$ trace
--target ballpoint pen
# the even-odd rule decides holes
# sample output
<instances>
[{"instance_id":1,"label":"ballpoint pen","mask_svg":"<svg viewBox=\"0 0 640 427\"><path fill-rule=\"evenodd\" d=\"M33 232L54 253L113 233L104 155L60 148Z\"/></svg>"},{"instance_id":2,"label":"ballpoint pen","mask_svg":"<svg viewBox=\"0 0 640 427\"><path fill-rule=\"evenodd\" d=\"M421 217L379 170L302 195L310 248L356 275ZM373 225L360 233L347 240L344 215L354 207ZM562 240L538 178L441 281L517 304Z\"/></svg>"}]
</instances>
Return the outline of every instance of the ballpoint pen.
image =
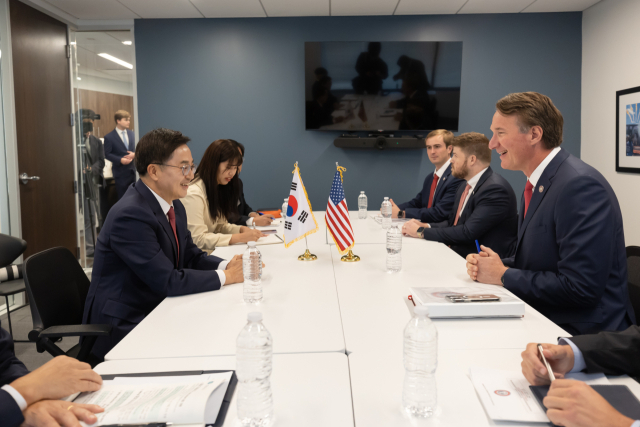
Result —
<instances>
[{"instance_id":1,"label":"ballpoint pen","mask_svg":"<svg viewBox=\"0 0 640 427\"><path fill-rule=\"evenodd\" d=\"M476 248L477 246L478 253L482 253L481 252L480 246L478 240L475 240Z\"/></svg>"},{"instance_id":2,"label":"ballpoint pen","mask_svg":"<svg viewBox=\"0 0 640 427\"><path fill-rule=\"evenodd\" d=\"M543 349L541 344L537 344L538 349L543 362L545 365L551 382L555 381L555 377L549 364L543 354Z\"/></svg>"}]
</instances>

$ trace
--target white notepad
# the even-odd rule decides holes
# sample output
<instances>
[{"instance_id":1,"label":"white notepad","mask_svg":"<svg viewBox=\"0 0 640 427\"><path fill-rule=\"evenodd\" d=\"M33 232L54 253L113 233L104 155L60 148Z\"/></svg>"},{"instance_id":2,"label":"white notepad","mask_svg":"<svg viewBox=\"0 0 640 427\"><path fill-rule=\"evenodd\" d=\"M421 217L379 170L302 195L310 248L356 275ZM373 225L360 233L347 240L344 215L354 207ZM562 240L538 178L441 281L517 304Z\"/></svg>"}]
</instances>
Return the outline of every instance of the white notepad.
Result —
<instances>
[{"instance_id":1,"label":"white notepad","mask_svg":"<svg viewBox=\"0 0 640 427\"><path fill-rule=\"evenodd\" d=\"M439 288L414 287L410 288L411 295L416 304L429 306L429 317L434 318L492 317L523 317L525 313L525 303L517 297L502 287L490 285L479 285L467 287L445 287ZM454 303L447 300L446 296L451 294L473 295L478 294L494 294L502 299L498 302L488 302Z\"/></svg>"}]
</instances>

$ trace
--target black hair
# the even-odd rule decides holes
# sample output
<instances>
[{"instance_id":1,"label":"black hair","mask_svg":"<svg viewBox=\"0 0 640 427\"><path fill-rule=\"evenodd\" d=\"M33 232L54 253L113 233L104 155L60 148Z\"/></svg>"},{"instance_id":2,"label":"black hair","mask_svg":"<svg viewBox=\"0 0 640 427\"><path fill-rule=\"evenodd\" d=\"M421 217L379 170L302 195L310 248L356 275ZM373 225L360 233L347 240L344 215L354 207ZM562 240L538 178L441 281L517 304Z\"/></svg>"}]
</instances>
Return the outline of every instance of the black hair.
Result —
<instances>
[{"instance_id":1,"label":"black hair","mask_svg":"<svg viewBox=\"0 0 640 427\"><path fill-rule=\"evenodd\" d=\"M191 140L180 132L164 128L158 128L149 132L142 137L136 145L135 152L135 167L140 176L145 176L147 173L147 169L150 164L164 164L170 159L177 148L188 143Z\"/></svg>"},{"instance_id":2,"label":"black hair","mask_svg":"<svg viewBox=\"0 0 640 427\"><path fill-rule=\"evenodd\" d=\"M379 42L370 42L368 45L368 52L371 54L379 55L381 51L381 43Z\"/></svg>"},{"instance_id":3,"label":"black hair","mask_svg":"<svg viewBox=\"0 0 640 427\"><path fill-rule=\"evenodd\" d=\"M319 67L314 70L314 74L317 76L326 76L328 75L328 71L323 67Z\"/></svg>"}]
</instances>

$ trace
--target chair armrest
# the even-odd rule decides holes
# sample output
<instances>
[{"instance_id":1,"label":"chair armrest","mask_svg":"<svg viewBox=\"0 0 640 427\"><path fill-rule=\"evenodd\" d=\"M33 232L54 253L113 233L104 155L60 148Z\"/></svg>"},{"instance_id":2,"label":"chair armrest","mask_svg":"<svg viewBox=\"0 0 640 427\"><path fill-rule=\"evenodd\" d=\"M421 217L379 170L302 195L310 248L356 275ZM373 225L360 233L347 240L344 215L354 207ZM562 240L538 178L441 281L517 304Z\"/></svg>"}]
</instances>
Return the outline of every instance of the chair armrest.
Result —
<instances>
[{"instance_id":1,"label":"chair armrest","mask_svg":"<svg viewBox=\"0 0 640 427\"><path fill-rule=\"evenodd\" d=\"M38 337L54 337L77 336L109 336L111 329L111 325L99 324L83 324L81 325L67 325L50 327L40 333Z\"/></svg>"}]
</instances>

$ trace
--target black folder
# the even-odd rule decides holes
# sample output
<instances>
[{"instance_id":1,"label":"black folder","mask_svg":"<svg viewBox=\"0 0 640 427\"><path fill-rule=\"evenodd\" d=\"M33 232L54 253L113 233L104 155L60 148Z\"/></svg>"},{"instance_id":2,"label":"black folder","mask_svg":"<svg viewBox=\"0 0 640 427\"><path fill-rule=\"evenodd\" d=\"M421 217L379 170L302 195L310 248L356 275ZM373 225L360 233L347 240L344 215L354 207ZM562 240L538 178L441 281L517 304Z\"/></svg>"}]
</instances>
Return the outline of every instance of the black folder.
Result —
<instances>
[{"instance_id":1,"label":"black folder","mask_svg":"<svg viewBox=\"0 0 640 427\"><path fill-rule=\"evenodd\" d=\"M595 385L590 386L603 397L618 411L624 415L634 420L640 420L640 402L626 385ZM529 386L532 392L546 413L547 409L542 402L549 390L549 386Z\"/></svg>"},{"instance_id":2,"label":"black folder","mask_svg":"<svg viewBox=\"0 0 640 427\"><path fill-rule=\"evenodd\" d=\"M101 376L103 380L112 380L117 377L151 377L174 376L179 376L198 375L229 372L233 372L228 385L215 424L207 424L206 427L222 427L236 386L238 381L234 370L201 370L199 371L182 371L166 372L144 373L121 374L107 375L103 375Z\"/></svg>"}]
</instances>

